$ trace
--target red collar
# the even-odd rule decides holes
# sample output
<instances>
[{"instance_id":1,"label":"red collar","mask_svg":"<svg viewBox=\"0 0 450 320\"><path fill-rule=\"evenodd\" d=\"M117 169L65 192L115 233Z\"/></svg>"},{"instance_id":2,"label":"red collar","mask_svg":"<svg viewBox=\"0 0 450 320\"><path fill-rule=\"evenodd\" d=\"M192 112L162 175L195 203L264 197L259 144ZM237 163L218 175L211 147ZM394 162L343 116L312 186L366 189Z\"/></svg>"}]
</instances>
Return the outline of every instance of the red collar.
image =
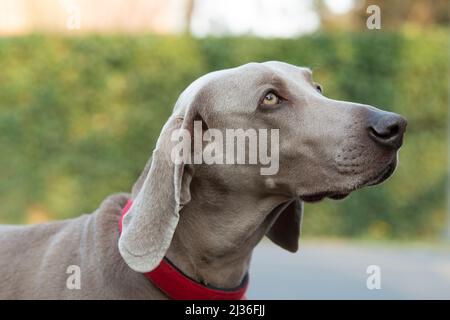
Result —
<instances>
[{"instance_id":1,"label":"red collar","mask_svg":"<svg viewBox=\"0 0 450 320\"><path fill-rule=\"evenodd\" d=\"M170 298L178 300L241 300L245 299L245 295L248 285L248 273L244 278L242 282L238 287L231 289L221 289L208 286L199 283L187 276L165 257L158 266L153 270L144 274L150 281ZM129 200L123 209L119 222L120 233L122 230L122 222L123 218L131 206L133 201Z\"/></svg>"}]
</instances>

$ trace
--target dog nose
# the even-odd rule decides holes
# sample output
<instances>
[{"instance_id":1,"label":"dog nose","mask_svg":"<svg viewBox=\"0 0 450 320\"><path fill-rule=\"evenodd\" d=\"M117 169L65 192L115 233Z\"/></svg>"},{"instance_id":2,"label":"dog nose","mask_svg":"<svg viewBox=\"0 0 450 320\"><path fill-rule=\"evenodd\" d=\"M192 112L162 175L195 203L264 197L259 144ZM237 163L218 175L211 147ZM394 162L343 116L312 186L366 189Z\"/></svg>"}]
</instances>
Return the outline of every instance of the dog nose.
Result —
<instances>
[{"instance_id":1,"label":"dog nose","mask_svg":"<svg viewBox=\"0 0 450 320\"><path fill-rule=\"evenodd\" d=\"M370 118L369 123L369 137L377 143L384 146L392 148L399 148L402 144L403 140L403 136L407 125L407 121L399 115L394 113L382 112L383 113L378 113Z\"/></svg>"}]
</instances>

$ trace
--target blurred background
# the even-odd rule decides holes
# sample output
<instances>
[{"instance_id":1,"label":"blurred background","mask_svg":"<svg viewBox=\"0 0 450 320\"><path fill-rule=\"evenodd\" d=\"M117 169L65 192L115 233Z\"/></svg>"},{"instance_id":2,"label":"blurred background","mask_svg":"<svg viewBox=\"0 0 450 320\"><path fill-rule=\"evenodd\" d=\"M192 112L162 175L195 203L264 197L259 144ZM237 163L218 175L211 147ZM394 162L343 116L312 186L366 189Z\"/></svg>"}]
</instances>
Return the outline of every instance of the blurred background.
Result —
<instances>
[{"instance_id":1,"label":"blurred background","mask_svg":"<svg viewBox=\"0 0 450 320\"><path fill-rule=\"evenodd\" d=\"M293 255L264 242L256 249L249 298L345 298L375 299L382 298L450 298L450 229L448 156L449 152L449 2L445 0L278 0L215 1L202 0L0 0L0 223L29 224L74 217L86 212L92 212L107 195L120 191L129 191L145 164L180 92L191 82L205 73L254 61L278 60L313 68L315 80L324 86L325 94L332 98L366 103L404 115L409 121L405 142L400 153L400 163L394 176L383 185L358 191L343 201L326 200L318 204L306 205L300 253ZM381 289L369 290L366 285L368 265L378 265L381 271ZM368 29L367 21L374 11L367 12L369 5L378 5L382 29Z\"/></svg>"}]
</instances>

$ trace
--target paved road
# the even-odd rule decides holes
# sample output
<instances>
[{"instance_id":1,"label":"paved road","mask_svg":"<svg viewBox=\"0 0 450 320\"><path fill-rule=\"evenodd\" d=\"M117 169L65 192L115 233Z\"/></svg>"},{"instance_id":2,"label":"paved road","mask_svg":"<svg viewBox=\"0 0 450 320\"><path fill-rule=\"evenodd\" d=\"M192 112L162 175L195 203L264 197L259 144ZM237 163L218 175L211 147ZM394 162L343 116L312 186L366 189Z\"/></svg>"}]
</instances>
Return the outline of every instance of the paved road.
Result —
<instances>
[{"instance_id":1,"label":"paved road","mask_svg":"<svg viewBox=\"0 0 450 320\"><path fill-rule=\"evenodd\" d=\"M301 241L299 253L293 254L285 251L269 243L262 243L256 248L252 263L250 285L248 299L450 299L450 249L441 247L376 246L343 242L323 242ZM369 265L376 265L380 267L381 273L381 289L368 290L366 283L369 276L366 272Z\"/></svg>"}]
</instances>

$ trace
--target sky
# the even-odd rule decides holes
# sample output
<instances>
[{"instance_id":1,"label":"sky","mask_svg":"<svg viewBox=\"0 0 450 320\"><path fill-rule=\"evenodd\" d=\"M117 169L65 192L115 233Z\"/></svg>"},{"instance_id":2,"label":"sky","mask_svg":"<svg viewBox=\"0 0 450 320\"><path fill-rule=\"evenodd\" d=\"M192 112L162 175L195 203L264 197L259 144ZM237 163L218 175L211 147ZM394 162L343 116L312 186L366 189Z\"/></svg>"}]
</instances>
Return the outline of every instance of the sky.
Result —
<instances>
[{"instance_id":1,"label":"sky","mask_svg":"<svg viewBox=\"0 0 450 320\"><path fill-rule=\"evenodd\" d=\"M314 11L313 0L230 0L224 1L196 0L191 25L191 32L195 35L201 37L209 35L243 35L247 34L263 37L292 37L315 31L319 27L320 23L318 14ZM324 0L327 6L334 14L343 14L352 8L355 0Z\"/></svg>"}]
</instances>

